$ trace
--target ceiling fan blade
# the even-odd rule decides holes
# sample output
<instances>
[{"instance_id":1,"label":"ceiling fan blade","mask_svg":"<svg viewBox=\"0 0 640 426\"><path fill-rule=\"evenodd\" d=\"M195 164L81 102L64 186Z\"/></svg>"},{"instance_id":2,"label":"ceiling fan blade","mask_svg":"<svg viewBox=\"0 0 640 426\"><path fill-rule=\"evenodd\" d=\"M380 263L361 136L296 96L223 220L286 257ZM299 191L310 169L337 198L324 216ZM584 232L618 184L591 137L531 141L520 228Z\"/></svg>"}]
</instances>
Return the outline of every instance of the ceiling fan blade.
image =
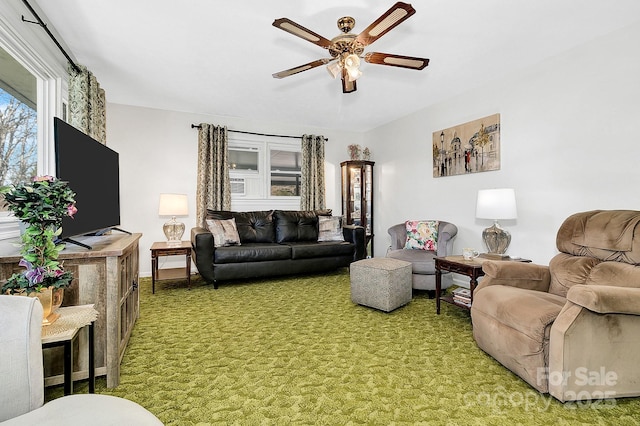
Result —
<instances>
[{"instance_id":1,"label":"ceiling fan blade","mask_svg":"<svg viewBox=\"0 0 640 426\"><path fill-rule=\"evenodd\" d=\"M398 2L368 27L358 35L355 41L365 46L366 46L372 43L415 13L415 9L409 4L401 2Z\"/></svg>"},{"instance_id":2,"label":"ceiling fan blade","mask_svg":"<svg viewBox=\"0 0 640 426\"><path fill-rule=\"evenodd\" d=\"M328 63L334 59L332 58L325 58L316 60L306 64L302 65L286 70L276 73L272 74L273 77L278 79L286 77L308 70Z\"/></svg>"},{"instance_id":3,"label":"ceiling fan blade","mask_svg":"<svg viewBox=\"0 0 640 426\"><path fill-rule=\"evenodd\" d=\"M331 41L290 20L286 18L275 19L272 25L275 27L299 37L311 42L323 48L327 48L331 45Z\"/></svg>"},{"instance_id":4,"label":"ceiling fan blade","mask_svg":"<svg viewBox=\"0 0 640 426\"><path fill-rule=\"evenodd\" d=\"M365 54L364 59L368 63L392 66L420 70L424 69L429 63L429 59L414 57L391 54L375 52L372 52Z\"/></svg>"}]
</instances>

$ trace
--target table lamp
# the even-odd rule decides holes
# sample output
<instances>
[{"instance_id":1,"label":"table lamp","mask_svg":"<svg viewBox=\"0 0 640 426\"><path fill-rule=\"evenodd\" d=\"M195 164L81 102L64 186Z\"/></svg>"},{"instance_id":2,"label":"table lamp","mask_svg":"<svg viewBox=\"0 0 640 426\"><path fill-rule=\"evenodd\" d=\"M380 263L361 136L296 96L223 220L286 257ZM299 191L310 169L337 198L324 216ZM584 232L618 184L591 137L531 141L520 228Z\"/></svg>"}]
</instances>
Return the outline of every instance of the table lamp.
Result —
<instances>
[{"instance_id":1,"label":"table lamp","mask_svg":"<svg viewBox=\"0 0 640 426\"><path fill-rule=\"evenodd\" d=\"M515 194L515 190L511 188L502 188L500 189L493 189L479 190L477 195L476 218L481 219L490 219L494 221L493 225L483 231L482 237L489 251L487 257L504 258L504 255L511 241L511 237L510 233L500 227L498 220L517 219L517 215Z\"/></svg>"},{"instance_id":2,"label":"table lamp","mask_svg":"<svg viewBox=\"0 0 640 426\"><path fill-rule=\"evenodd\" d=\"M185 224L180 222L176 221L176 216L184 216L188 215L188 203L186 194L160 194L159 208L158 212L159 216L172 216L171 220L170 220L163 225L163 230L169 245L180 245L185 229Z\"/></svg>"}]
</instances>

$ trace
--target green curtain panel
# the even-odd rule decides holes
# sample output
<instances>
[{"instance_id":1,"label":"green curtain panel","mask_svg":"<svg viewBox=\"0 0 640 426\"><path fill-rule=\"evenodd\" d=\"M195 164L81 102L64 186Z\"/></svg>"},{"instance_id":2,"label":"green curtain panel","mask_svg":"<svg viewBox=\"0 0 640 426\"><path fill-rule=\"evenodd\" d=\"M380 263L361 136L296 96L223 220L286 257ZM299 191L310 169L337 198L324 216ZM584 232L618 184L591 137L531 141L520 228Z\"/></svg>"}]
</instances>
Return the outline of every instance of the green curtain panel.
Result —
<instances>
[{"instance_id":1,"label":"green curtain panel","mask_svg":"<svg viewBox=\"0 0 640 426\"><path fill-rule=\"evenodd\" d=\"M325 178L324 174L325 152L325 140L324 136L308 135L303 135L301 155L302 163L301 171L300 210L312 210L325 208Z\"/></svg>"},{"instance_id":2,"label":"green curtain panel","mask_svg":"<svg viewBox=\"0 0 640 426\"><path fill-rule=\"evenodd\" d=\"M201 123L199 127L198 138L198 163L196 200L197 206L197 223L201 226L205 226L206 209L219 210L231 210L231 192L228 165L228 132L226 126L216 126L211 124Z\"/></svg>"},{"instance_id":3,"label":"green curtain panel","mask_svg":"<svg viewBox=\"0 0 640 426\"><path fill-rule=\"evenodd\" d=\"M94 75L83 66L79 66L80 72L69 66L69 123L78 129L102 143L106 145L106 102L105 93L98 82Z\"/></svg>"}]
</instances>

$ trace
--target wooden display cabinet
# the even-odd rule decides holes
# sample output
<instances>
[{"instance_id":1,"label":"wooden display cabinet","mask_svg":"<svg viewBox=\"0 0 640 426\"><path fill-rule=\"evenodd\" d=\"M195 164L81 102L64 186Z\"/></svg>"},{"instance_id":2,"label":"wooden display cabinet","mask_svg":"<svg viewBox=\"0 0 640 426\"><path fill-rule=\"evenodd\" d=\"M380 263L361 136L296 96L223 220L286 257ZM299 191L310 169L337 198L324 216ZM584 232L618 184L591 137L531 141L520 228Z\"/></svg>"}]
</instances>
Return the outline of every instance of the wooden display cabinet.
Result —
<instances>
[{"instance_id":1,"label":"wooden display cabinet","mask_svg":"<svg viewBox=\"0 0 640 426\"><path fill-rule=\"evenodd\" d=\"M353 225L358 225L365 228L367 252L367 257L373 257L374 253L373 212L373 168L375 163L371 161L361 160L346 161L341 163L342 189L342 212L343 216L346 220L346 224Z\"/></svg>"}]
</instances>

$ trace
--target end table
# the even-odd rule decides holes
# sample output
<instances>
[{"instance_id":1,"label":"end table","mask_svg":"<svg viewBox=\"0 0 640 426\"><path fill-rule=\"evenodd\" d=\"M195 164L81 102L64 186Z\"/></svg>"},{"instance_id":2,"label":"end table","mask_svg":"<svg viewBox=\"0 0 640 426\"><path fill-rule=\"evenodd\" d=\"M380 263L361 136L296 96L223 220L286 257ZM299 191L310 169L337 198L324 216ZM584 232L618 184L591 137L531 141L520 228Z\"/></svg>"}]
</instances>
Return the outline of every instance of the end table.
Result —
<instances>
[{"instance_id":1,"label":"end table","mask_svg":"<svg viewBox=\"0 0 640 426\"><path fill-rule=\"evenodd\" d=\"M58 319L50 325L43 327L41 339L43 349L61 346L64 348L64 395L69 395L73 393L73 381L72 377L73 361L73 342L81 329L88 325L88 353L89 351L88 363L89 393L95 393L95 362L94 331L94 323L97 319L98 313L94 308L93 304L88 305L72 306L59 308L56 312L60 315Z\"/></svg>"},{"instance_id":2,"label":"end table","mask_svg":"<svg viewBox=\"0 0 640 426\"><path fill-rule=\"evenodd\" d=\"M470 283L471 305L473 302L473 293L478 283L478 278L484 276L482 268L482 263L487 260L492 260L479 257L470 260L466 260L460 255L455 256L435 257L436 283L436 313L440 315L440 310L441 300L467 310L471 307L454 302L452 296L441 296L441 277L442 271L447 271L464 275L470 277ZM501 260L493 260L495 261L512 261L529 263L532 260L516 258L506 258Z\"/></svg>"},{"instance_id":3,"label":"end table","mask_svg":"<svg viewBox=\"0 0 640 426\"><path fill-rule=\"evenodd\" d=\"M182 241L178 244L171 244L167 242L154 242L151 247L152 273L152 293L155 293L155 285L156 281L174 279L186 278L189 291L190 289L191 255L191 241ZM186 256L186 264L184 268L175 268L159 269L158 262L158 257L163 256L172 256L175 255L182 255Z\"/></svg>"}]
</instances>

